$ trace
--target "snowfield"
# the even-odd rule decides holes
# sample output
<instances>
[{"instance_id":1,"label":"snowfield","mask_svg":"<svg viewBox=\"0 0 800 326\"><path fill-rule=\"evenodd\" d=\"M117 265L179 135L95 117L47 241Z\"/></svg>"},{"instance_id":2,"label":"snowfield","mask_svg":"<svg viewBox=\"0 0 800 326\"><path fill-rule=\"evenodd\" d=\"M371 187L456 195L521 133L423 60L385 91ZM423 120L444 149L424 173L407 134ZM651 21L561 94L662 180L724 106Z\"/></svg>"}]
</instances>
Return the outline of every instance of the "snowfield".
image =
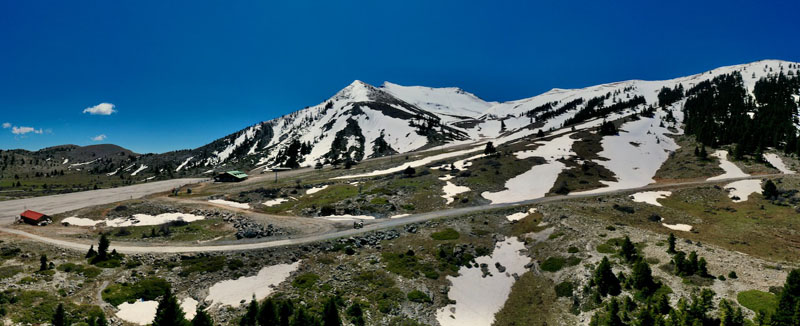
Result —
<instances>
[{"instance_id":1,"label":"snowfield","mask_svg":"<svg viewBox=\"0 0 800 326\"><path fill-rule=\"evenodd\" d=\"M519 159L523 159L533 157L543 157L547 162L539 165L533 166L530 170L512 178L506 181L505 185L506 190L495 192L485 192L480 195L485 198L491 201L492 204L516 202L530 199L541 198L552 188L559 174L564 170L566 166L557 160L575 155L571 149L575 139L570 137L572 133L563 135L548 142L537 142L541 145L533 150L517 152L514 155Z\"/></svg>"},{"instance_id":2,"label":"snowfield","mask_svg":"<svg viewBox=\"0 0 800 326\"><path fill-rule=\"evenodd\" d=\"M724 173L720 175L708 178L708 181L728 179L729 178L733 178L746 177L750 175L744 172L737 166L733 163L728 160L728 152L724 150L718 150L711 155L719 158L720 162L719 166L724 170Z\"/></svg>"},{"instance_id":3,"label":"snowfield","mask_svg":"<svg viewBox=\"0 0 800 326\"><path fill-rule=\"evenodd\" d=\"M493 323L495 314L500 310L510 294L512 285L515 281L513 274L521 275L526 272L525 265L531 260L522 253L525 248L524 243L515 237L511 237L497 243L491 256L484 256L474 259L479 264L487 264L491 274L483 278L481 268L474 268L460 267L458 277L447 276L447 278L452 284L447 296L455 302L437 310L436 319L443 326L489 326ZM496 262L507 268L504 273L500 273L495 265Z\"/></svg>"},{"instance_id":4,"label":"snowfield","mask_svg":"<svg viewBox=\"0 0 800 326\"><path fill-rule=\"evenodd\" d=\"M644 192L639 192L632 195L631 198L634 202L641 202L646 203L657 206L663 206L656 200L669 197L672 193L669 191L646 191Z\"/></svg>"},{"instance_id":5,"label":"snowfield","mask_svg":"<svg viewBox=\"0 0 800 326\"><path fill-rule=\"evenodd\" d=\"M795 172L787 167L784 162L777 154L773 153L768 153L763 155L764 159L777 169L782 173L787 174L794 174Z\"/></svg>"},{"instance_id":6,"label":"snowfield","mask_svg":"<svg viewBox=\"0 0 800 326\"><path fill-rule=\"evenodd\" d=\"M301 261L298 261L291 264L280 264L264 267L255 276L243 277L233 280L227 280L216 283L209 288L209 293L205 300L214 304L225 305L235 307L239 307L242 301L250 301L254 295L257 301L265 298L271 294L276 286L285 281L300 265Z\"/></svg>"},{"instance_id":7,"label":"snowfield","mask_svg":"<svg viewBox=\"0 0 800 326\"><path fill-rule=\"evenodd\" d=\"M734 202L743 202L747 200L750 194L756 193L760 194L762 193L761 180L740 180L728 184L723 187L729 191L729 197L732 198Z\"/></svg>"},{"instance_id":8,"label":"snowfield","mask_svg":"<svg viewBox=\"0 0 800 326\"><path fill-rule=\"evenodd\" d=\"M235 208L244 209L249 209L251 208L249 204L247 203L242 203L231 201L219 199L215 199L213 200L208 200L208 202L227 206Z\"/></svg>"},{"instance_id":9,"label":"snowfield","mask_svg":"<svg viewBox=\"0 0 800 326\"><path fill-rule=\"evenodd\" d=\"M666 128L660 126L661 118L642 118L624 124L620 127L619 136L604 136L601 142L603 150L598 155L609 160L598 160L597 163L607 168L615 174L617 181L599 181L606 185L605 187L578 193L592 193L641 187L656 181L652 178L661 166L669 157L670 152L677 150L679 147L672 138L665 136L672 133Z\"/></svg>"},{"instance_id":10,"label":"snowfield","mask_svg":"<svg viewBox=\"0 0 800 326\"><path fill-rule=\"evenodd\" d=\"M148 168L149 167L143 164L139 166L139 168L132 173L131 172L131 176L134 176Z\"/></svg>"},{"instance_id":11,"label":"snowfield","mask_svg":"<svg viewBox=\"0 0 800 326\"><path fill-rule=\"evenodd\" d=\"M414 161L405 163L401 165L383 170L378 170L366 173L360 174L341 176L333 179L346 179L377 176L404 171L408 167L414 168L427 165L433 162L464 155L483 150L485 146L478 146L469 149L434 155Z\"/></svg>"}]
</instances>

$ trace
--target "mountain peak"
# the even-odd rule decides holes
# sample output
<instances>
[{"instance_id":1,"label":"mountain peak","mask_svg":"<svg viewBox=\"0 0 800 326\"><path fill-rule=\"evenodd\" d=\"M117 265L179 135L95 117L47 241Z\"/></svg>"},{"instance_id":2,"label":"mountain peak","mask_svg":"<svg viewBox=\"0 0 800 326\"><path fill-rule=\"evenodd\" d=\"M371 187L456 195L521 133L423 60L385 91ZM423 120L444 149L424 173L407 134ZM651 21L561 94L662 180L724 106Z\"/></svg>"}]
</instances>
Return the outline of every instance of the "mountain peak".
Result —
<instances>
[{"instance_id":1,"label":"mountain peak","mask_svg":"<svg viewBox=\"0 0 800 326\"><path fill-rule=\"evenodd\" d=\"M333 96L332 100L347 100L359 102L360 101L369 101L375 98L375 93L379 92L379 90L373 86L359 80L355 80L350 84L341 90Z\"/></svg>"}]
</instances>

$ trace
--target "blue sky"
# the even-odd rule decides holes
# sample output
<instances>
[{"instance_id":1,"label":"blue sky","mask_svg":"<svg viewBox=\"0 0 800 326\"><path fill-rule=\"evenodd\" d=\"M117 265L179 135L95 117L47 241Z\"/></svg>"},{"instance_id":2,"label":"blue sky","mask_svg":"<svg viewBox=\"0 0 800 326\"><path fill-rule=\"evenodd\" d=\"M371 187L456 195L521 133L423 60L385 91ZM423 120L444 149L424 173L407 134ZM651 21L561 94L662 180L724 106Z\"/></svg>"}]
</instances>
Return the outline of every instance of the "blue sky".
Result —
<instances>
[{"instance_id":1,"label":"blue sky","mask_svg":"<svg viewBox=\"0 0 800 326\"><path fill-rule=\"evenodd\" d=\"M388 80L402 85L458 86L487 100L505 101L533 96L553 88L574 88L627 79L664 79L701 72L715 67L766 59L800 60L799 22L797 1L614 1L546 1L297 1L0 1L0 123L10 123L9 128L0 128L0 148L35 149L65 143L82 144L113 143L144 153L196 147L247 126L323 101L356 78L377 86ZM84 113L85 109L103 103L115 105L110 115ZM104 140L91 140L98 135L106 135Z\"/></svg>"}]
</instances>

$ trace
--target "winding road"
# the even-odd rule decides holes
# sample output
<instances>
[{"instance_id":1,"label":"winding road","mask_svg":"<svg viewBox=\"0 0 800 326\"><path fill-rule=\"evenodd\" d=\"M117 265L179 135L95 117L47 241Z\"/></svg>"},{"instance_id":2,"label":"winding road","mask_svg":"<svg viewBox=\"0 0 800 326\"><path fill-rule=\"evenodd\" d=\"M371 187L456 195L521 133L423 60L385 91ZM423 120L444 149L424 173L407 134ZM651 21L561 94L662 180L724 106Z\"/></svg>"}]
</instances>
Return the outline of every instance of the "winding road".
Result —
<instances>
[{"instance_id":1,"label":"winding road","mask_svg":"<svg viewBox=\"0 0 800 326\"><path fill-rule=\"evenodd\" d=\"M711 181L706 180L659 184L653 184L635 188L583 194L550 196L511 203L485 205L448 209L410 215L406 217L393 219L382 219L370 221L361 229L351 229L321 233L290 239L218 245L174 246L146 246L112 245L113 249L123 253L189 253L252 250L306 244L352 236L368 232L441 218L456 216L490 210L584 198L616 195L641 191L691 187L727 183L731 181L772 177L796 177L796 175L776 174L768 174ZM81 193L25 199L28 205L44 203L52 205L66 200L60 196L70 195L77 201L68 204L68 208L53 208L46 213L61 212L99 204L98 198L105 203L114 202L114 198L125 199L138 193L139 197L146 195L145 190L140 188L124 189L143 185L134 186ZM91 244L46 237L11 228L0 227L0 232L12 234L63 248L79 250L88 250ZM167 188L168 182L152 188L153 192L168 190L179 184L195 183L203 179L177 179ZM0 223L14 221L8 219L5 214L12 209L6 207L4 202L0 202L3 207L0 211ZM60 197L55 199L50 197ZM15 213L19 211L17 207Z\"/></svg>"}]
</instances>

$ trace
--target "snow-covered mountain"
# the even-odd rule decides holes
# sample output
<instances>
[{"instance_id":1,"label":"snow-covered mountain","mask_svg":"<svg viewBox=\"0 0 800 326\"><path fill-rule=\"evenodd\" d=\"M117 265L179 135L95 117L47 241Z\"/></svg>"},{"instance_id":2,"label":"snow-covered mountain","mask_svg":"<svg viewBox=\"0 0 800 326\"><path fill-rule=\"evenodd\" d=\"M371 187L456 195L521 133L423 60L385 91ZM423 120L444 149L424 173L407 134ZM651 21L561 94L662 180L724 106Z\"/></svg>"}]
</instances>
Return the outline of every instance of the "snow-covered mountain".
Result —
<instances>
[{"instance_id":1,"label":"snow-covered mountain","mask_svg":"<svg viewBox=\"0 0 800 326\"><path fill-rule=\"evenodd\" d=\"M661 81L634 80L604 84L578 89L554 89L530 98L505 102L486 101L471 93L455 87L437 88L418 86L403 86L387 82L378 88L360 81L355 81L323 102L274 119L259 123L219 139L200 148L141 157L147 166L156 166L182 173L200 173L214 169L289 166L314 166L317 162L336 164L392 154L414 151L444 144L468 143L480 140L500 138L507 141L535 134L538 130L549 131L613 113L617 115L640 111L651 106L659 106L659 94L663 88L671 89L680 86L687 90L702 82L721 75L740 72L746 90L752 94L755 83L761 78L781 73L796 75L800 67L797 63L775 60L766 60L746 64L724 67L694 75Z\"/></svg>"}]
</instances>

